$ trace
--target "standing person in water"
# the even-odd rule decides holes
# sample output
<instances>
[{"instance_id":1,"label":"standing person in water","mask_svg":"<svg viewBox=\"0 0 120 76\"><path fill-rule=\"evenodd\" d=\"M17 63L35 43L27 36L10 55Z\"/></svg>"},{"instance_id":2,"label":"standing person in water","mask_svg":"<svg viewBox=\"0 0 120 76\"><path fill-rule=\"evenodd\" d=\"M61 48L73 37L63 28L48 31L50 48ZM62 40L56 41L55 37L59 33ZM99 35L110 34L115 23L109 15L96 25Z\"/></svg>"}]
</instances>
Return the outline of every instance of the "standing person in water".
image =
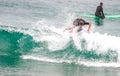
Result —
<instances>
[{"instance_id":1,"label":"standing person in water","mask_svg":"<svg viewBox=\"0 0 120 76\"><path fill-rule=\"evenodd\" d=\"M91 24L88 22L87 22L84 20L80 18L78 18L74 20L73 25L75 25L71 28L68 28L63 31L68 30L70 30L71 33L75 27L79 27L80 28L76 31L79 32L81 31L83 26L86 25L88 25L88 27L87 31L90 32Z\"/></svg>"},{"instance_id":2,"label":"standing person in water","mask_svg":"<svg viewBox=\"0 0 120 76\"><path fill-rule=\"evenodd\" d=\"M95 16L99 17L103 19L105 18L103 10L103 3L101 1L99 7L98 5L95 13Z\"/></svg>"}]
</instances>

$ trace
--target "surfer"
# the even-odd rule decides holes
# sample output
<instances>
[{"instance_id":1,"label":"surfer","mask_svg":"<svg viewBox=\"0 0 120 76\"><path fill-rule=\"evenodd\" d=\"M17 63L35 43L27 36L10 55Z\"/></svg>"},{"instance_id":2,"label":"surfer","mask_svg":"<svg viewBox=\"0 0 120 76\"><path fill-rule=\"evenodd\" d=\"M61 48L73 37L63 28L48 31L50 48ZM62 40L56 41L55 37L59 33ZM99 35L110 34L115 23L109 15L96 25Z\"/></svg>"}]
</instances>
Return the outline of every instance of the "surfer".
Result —
<instances>
[{"instance_id":1,"label":"surfer","mask_svg":"<svg viewBox=\"0 0 120 76\"><path fill-rule=\"evenodd\" d=\"M101 1L99 7L98 5L95 13L95 16L99 17L103 19L105 18L103 11L103 3Z\"/></svg>"},{"instance_id":2,"label":"surfer","mask_svg":"<svg viewBox=\"0 0 120 76\"><path fill-rule=\"evenodd\" d=\"M79 27L80 28L76 31L79 32L82 30L82 26L87 25L88 25L88 27L87 31L90 32L91 24L88 22L87 22L84 20L80 18L78 18L74 20L73 23L74 26L71 28L67 28L63 31L68 30L70 30L71 33L75 27Z\"/></svg>"}]
</instances>

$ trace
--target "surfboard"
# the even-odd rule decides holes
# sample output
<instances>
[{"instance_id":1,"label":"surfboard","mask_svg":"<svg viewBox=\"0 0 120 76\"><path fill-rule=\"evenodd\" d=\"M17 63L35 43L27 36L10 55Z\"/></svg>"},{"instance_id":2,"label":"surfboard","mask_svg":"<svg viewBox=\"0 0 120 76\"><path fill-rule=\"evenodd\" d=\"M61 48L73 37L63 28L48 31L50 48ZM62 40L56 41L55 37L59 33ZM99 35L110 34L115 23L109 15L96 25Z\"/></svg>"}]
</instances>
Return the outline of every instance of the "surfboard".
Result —
<instances>
[{"instance_id":1,"label":"surfboard","mask_svg":"<svg viewBox=\"0 0 120 76\"><path fill-rule=\"evenodd\" d=\"M84 14L80 15L80 16L92 18L95 18L96 16L92 14ZM106 18L120 18L120 15L105 15Z\"/></svg>"}]
</instances>

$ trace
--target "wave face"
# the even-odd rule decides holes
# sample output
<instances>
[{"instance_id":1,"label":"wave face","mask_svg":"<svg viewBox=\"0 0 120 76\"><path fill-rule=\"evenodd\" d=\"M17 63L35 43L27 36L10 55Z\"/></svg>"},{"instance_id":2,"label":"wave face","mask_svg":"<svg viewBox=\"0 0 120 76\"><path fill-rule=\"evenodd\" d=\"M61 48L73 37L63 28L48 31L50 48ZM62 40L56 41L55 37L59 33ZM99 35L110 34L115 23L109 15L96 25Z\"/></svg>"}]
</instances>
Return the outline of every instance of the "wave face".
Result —
<instances>
[{"instance_id":1,"label":"wave face","mask_svg":"<svg viewBox=\"0 0 120 76\"><path fill-rule=\"evenodd\" d=\"M29 52L30 52L30 50L36 46L35 42L34 42L32 37L31 36L17 31L13 31L2 29L0 31L0 64L2 64L7 65L5 64L9 65L13 65L15 64L19 61L20 57L21 56ZM5 27L5 28L9 28L7 27L9 26ZM1 26L2 28L4 27L2 26Z\"/></svg>"},{"instance_id":2,"label":"wave face","mask_svg":"<svg viewBox=\"0 0 120 76\"><path fill-rule=\"evenodd\" d=\"M0 28L0 43L0 58L2 61L2 58L8 58L8 60L10 60L9 58L17 59L20 58L25 59L29 59L41 61L45 61L59 63L64 63L62 62L69 63L82 64L88 66L112 66L116 65L116 67L119 67L120 66L119 62L120 58L120 46L119 48L120 42L120 37L109 35L107 33L103 34L101 34L98 32L93 32L87 33L86 30L81 31L80 33L76 33L74 29L74 31L73 33L69 33L68 31L63 32L63 28L59 28L52 26L47 25L45 20L41 20L34 24L32 28L17 28L17 27L1 25Z\"/></svg>"}]
</instances>

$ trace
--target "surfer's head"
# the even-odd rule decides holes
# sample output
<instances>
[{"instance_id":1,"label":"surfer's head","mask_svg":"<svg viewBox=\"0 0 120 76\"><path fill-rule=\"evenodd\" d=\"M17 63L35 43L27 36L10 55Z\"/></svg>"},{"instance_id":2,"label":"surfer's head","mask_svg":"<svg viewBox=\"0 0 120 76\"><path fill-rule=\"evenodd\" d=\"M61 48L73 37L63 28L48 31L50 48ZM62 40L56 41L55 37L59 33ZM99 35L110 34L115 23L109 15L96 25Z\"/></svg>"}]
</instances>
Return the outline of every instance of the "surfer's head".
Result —
<instances>
[{"instance_id":1,"label":"surfer's head","mask_svg":"<svg viewBox=\"0 0 120 76\"><path fill-rule=\"evenodd\" d=\"M100 2L100 6L103 6L103 2Z\"/></svg>"},{"instance_id":2,"label":"surfer's head","mask_svg":"<svg viewBox=\"0 0 120 76\"><path fill-rule=\"evenodd\" d=\"M77 26L81 25L85 25L85 21L83 19L79 18L78 18L74 20L73 25Z\"/></svg>"}]
</instances>

